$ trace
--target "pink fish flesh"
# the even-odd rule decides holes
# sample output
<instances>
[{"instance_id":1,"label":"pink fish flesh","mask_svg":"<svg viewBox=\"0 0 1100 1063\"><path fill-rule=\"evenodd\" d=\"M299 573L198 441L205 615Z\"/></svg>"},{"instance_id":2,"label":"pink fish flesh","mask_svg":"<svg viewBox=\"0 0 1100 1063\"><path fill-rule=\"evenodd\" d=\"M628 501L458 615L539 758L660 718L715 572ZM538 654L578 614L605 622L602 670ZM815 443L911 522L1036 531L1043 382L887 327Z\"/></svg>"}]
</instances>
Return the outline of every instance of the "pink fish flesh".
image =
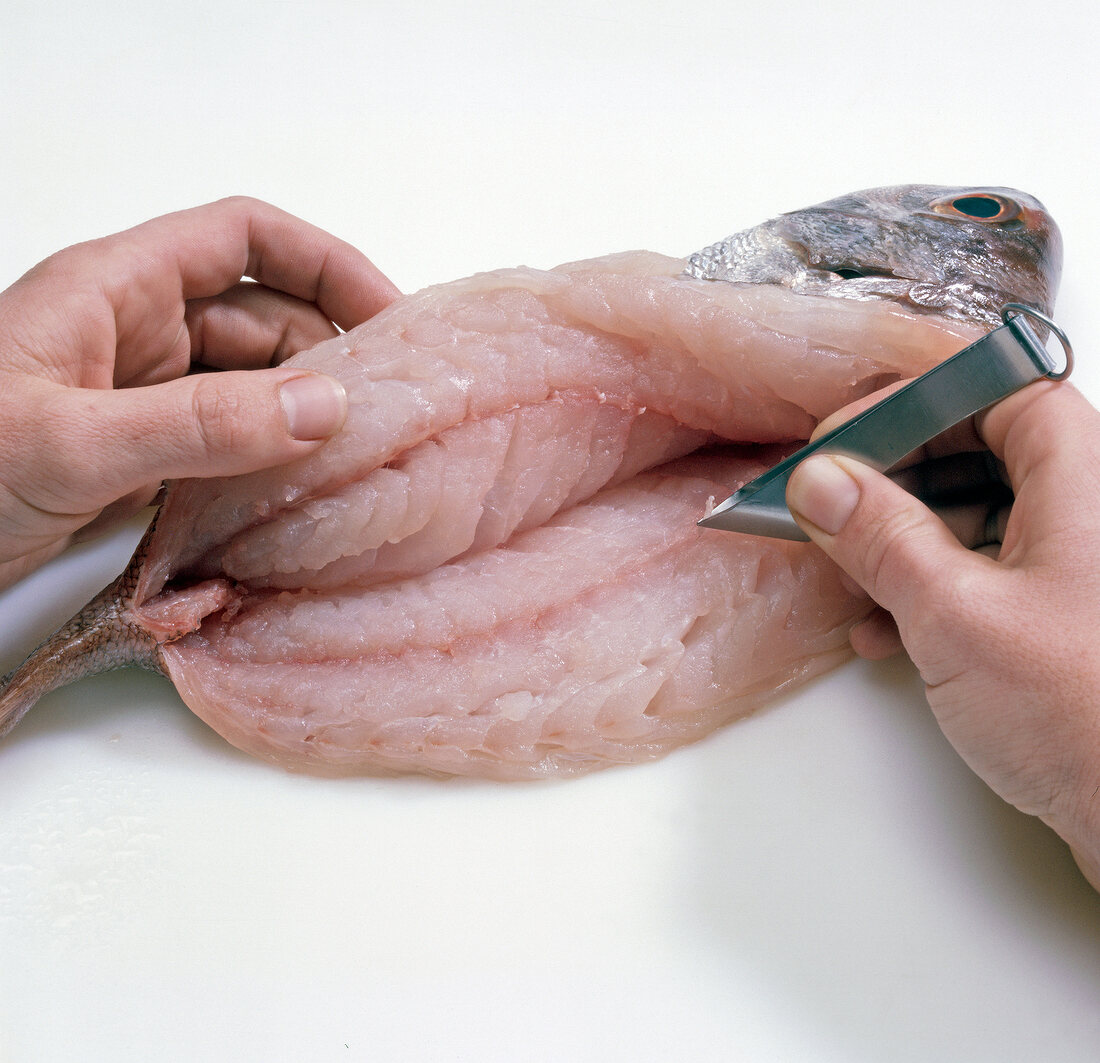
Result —
<instances>
[{"instance_id":1,"label":"pink fish flesh","mask_svg":"<svg viewBox=\"0 0 1100 1063\"><path fill-rule=\"evenodd\" d=\"M559 776L653 758L707 733L847 657L849 628L869 607L845 589L836 570L815 547L696 528L708 502L725 496L807 438L819 419L862 394L930 367L980 335L979 324L914 310L899 301L797 294L779 285L717 283L684 275L684 260L635 252L543 270L507 269L428 289L401 301L349 333L294 357L293 364L338 376L349 393L350 411L345 429L320 451L295 465L234 478L175 482L130 571L90 607L78 628L100 632L70 652L45 643L0 693L0 729L11 726L40 693L104 664L140 663L166 673L190 708L237 747L290 768L323 773L421 772L513 779Z\"/></svg>"}]
</instances>

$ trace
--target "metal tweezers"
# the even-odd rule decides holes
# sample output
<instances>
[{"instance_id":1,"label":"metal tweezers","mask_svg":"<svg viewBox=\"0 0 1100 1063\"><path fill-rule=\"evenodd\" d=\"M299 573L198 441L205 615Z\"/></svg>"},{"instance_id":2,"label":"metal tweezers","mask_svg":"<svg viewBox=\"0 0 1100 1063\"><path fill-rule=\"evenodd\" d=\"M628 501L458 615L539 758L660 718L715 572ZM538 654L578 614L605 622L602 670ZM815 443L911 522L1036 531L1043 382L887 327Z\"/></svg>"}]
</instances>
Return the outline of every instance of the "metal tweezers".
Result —
<instances>
[{"instance_id":1,"label":"metal tweezers","mask_svg":"<svg viewBox=\"0 0 1100 1063\"><path fill-rule=\"evenodd\" d=\"M947 429L1040 378L1065 379L1073 369L1073 353L1068 337L1051 319L1031 307L1010 302L1000 311L1004 324L855 417L818 438L755 479L747 483L698 522L699 526L798 541L808 541L787 507L785 497L788 478L797 465L812 454L825 453L851 457L885 473L902 458ZM1026 319L1035 319L1060 341L1066 359L1060 369Z\"/></svg>"}]
</instances>

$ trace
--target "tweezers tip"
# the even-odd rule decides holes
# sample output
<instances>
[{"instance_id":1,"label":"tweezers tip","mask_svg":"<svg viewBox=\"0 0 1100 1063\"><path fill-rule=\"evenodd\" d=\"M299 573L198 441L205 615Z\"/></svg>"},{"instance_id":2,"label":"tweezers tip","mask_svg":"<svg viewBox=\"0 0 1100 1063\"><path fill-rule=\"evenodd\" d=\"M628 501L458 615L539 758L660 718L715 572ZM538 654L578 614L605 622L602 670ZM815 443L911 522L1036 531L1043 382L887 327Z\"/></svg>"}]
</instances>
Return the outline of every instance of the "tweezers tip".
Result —
<instances>
[{"instance_id":1,"label":"tweezers tip","mask_svg":"<svg viewBox=\"0 0 1100 1063\"><path fill-rule=\"evenodd\" d=\"M708 502L707 509L703 517L697 521L697 526L705 528L723 528L724 523L720 518L735 506L736 493L717 505Z\"/></svg>"}]
</instances>

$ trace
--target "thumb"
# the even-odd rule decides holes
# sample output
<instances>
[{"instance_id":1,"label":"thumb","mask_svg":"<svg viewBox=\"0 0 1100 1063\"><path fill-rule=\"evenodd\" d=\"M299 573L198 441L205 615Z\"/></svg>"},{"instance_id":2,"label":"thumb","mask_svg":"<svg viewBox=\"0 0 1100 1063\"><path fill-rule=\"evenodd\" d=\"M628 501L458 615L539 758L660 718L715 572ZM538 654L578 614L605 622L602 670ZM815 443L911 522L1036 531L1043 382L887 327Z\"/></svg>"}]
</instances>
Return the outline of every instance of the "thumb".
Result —
<instances>
[{"instance_id":1,"label":"thumb","mask_svg":"<svg viewBox=\"0 0 1100 1063\"><path fill-rule=\"evenodd\" d=\"M43 479L60 497L43 508L91 509L108 504L150 483L165 479L236 475L287 462L311 453L342 426L347 412L347 396L341 384L328 376L292 369L197 374L152 386L110 391L68 389L49 407L50 415L39 436L49 440L46 451L38 455L38 463L49 470Z\"/></svg>"},{"instance_id":2,"label":"thumb","mask_svg":"<svg viewBox=\"0 0 1100 1063\"><path fill-rule=\"evenodd\" d=\"M947 572L954 581L972 566L985 560L966 550L942 521L919 500L881 474L853 459L836 455L814 455L798 465L789 478L787 504L803 531L818 545L883 608L893 614L903 635L914 612L921 609L931 589L944 584Z\"/></svg>"}]
</instances>

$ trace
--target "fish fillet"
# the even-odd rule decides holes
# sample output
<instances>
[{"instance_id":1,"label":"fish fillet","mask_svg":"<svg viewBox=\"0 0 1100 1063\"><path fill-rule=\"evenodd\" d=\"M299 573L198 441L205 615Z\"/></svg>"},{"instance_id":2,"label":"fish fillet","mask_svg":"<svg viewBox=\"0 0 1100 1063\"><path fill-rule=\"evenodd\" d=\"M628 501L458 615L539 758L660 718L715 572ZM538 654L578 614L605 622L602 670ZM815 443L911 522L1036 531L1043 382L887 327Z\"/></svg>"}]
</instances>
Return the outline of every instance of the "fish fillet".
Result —
<instances>
[{"instance_id":1,"label":"fish fillet","mask_svg":"<svg viewBox=\"0 0 1100 1063\"><path fill-rule=\"evenodd\" d=\"M341 379L350 400L346 425L326 446L293 465L232 478L175 482L128 570L0 685L0 735L9 731L40 694L88 673L133 663L167 674L191 709L236 746L291 769L327 774L410 772L520 779L574 775L605 765L647 760L700 737L848 656L848 631L870 605L846 590L838 571L815 546L697 528L707 508L804 442L822 418L860 396L929 368L978 338L1005 301L1025 301L1049 312L1061 264L1057 227L1035 199L1007 189L952 189L912 185L856 193L771 220L685 260L638 251L542 270L523 268L490 272L407 296L356 329L295 356L291 363Z\"/></svg>"},{"instance_id":2,"label":"fish fillet","mask_svg":"<svg viewBox=\"0 0 1100 1063\"><path fill-rule=\"evenodd\" d=\"M136 610L185 611L189 632L159 648L166 670L190 707L236 746L291 767L325 772L420 771L513 779L574 774L600 765L653 758L747 712L774 693L835 665L848 654L847 631L869 606L845 591L834 567L813 547L697 529L707 502L765 470L831 410L891 380L922 371L971 340L974 327L916 315L894 306L796 296L780 288L719 286L682 277L683 261L637 252L545 271L509 270L429 289L295 362L340 377L352 403L347 429L330 447L290 469L175 486L151 540Z\"/></svg>"}]
</instances>

